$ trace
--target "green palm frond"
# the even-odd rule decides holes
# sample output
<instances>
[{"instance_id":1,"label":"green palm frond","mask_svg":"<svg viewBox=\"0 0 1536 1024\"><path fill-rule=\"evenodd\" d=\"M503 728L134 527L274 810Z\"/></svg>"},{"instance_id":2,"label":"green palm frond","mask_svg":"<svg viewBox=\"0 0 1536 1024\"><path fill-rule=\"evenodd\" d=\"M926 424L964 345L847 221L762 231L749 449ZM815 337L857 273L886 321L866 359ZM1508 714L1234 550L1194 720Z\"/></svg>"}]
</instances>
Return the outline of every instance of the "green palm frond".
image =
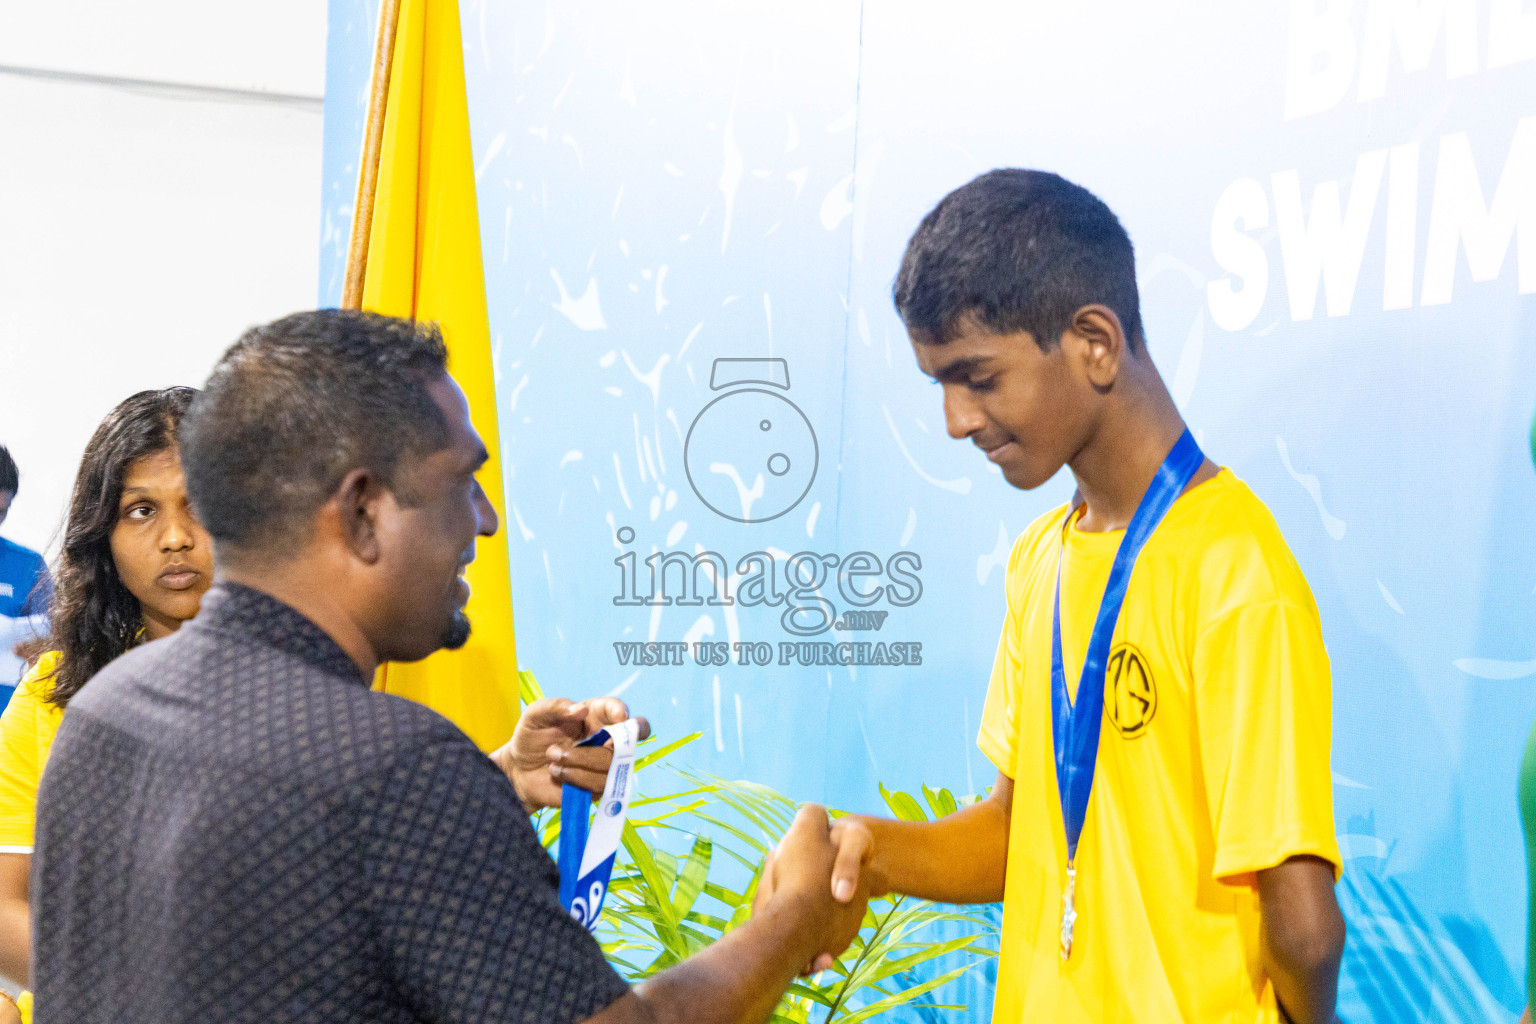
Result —
<instances>
[{"instance_id":1,"label":"green palm frond","mask_svg":"<svg viewBox=\"0 0 1536 1024\"><path fill-rule=\"evenodd\" d=\"M673 792L650 792L631 806L647 815L627 822L597 937L612 965L632 981L640 981L684 960L748 920L765 857L789 829L799 804L763 784L727 780L665 762L701 737L697 732L665 745L646 740L636 767L663 766L681 783ZM963 976L996 954L997 927L984 916L904 896L872 899L859 934L830 970L795 981L774 1013L772 1024L859 1024L903 1006L942 1011L967 1009L962 1005L921 1001L924 997ZM893 815L902 820L927 821L947 815L978 800L923 786L922 799L881 786L880 793ZM543 811L534 821L545 847L552 848L559 834L559 811ZM519 672L522 700L538 700L544 693L531 673ZM938 940L932 929L943 925L946 937ZM654 770L647 773L647 781L662 777ZM915 970L931 975L917 981Z\"/></svg>"},{"instance_id":2,"label":"green palm frond","mask_svg":"<svg viewBox=\"0 0 1536 1024\"><path fill-rule=\"evenodd\" d=\"M669 834L691 841L686 856L673 857L648 848L656 871L634 870L625 883L649 894L605 915L605 930L612 929L607 950L650 941L655 952L646 970L629 974L636 981L677 962L748 919L763 859L788 829L798 805L762 784L722 780L692 770L674 769L683 784L679 814L661 814ZM817 976L796 981L773 1017L777 1024L856 1024L909 1004L937 1011L966 1009L960 1005L919 1001L996 955L996 927L984 917L902 896L872 901L860 934L833 967ZM907 820L932 820L917 799L882 788L882 795L895 814ZM952 813L962 804L946 790L925 789L923 797L933 818ZM936 942L930 930L940 924L961 933ZM712 878L752 872L745 887ZM912 973L927 966L931 976L914 983ZM673 915L656 912L665 900ZM669 803L665 796L654 798L660 806ZM933 970L944 957L947 969Z\"/></svg>"}]
</instances>

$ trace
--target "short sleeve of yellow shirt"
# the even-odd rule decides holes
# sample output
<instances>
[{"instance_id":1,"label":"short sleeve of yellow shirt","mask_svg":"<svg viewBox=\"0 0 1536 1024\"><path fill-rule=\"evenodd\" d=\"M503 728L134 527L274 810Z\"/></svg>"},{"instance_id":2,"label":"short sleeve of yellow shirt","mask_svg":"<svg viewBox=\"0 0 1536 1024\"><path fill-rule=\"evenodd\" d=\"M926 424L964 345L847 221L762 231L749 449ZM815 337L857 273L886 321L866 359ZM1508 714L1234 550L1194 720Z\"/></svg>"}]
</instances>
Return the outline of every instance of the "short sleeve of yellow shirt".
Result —
<instances>
[{"instance_id":1,"label":"short sleeve of yellow shirt","mask_svg":"<svg viewBox=\"0 0 1536 1024\"><path fill-rule=\"evenodd\" d=\"M1065 506L1040 518L1017 540L1007 572L1008 609L980 727L979 747L1014 783L995 1021L1118 1022L1276 1022L1274 991L1263 973L1255 872L1307 853L1341 865L1333 829L1331 775L1331 681L1313 594L1266 507L1228 469L1181 495L1138 558L1111 647L1095 781L1076 860L1076 925L1071 959L1061 963L1059 930L1067 862L1052 742L1050 665L1052 602L1060 558L1063 655L1069 689L1075 693L1094 619L1123 531L1090 534L1064 524Z\"/></svg>"},{"instance_id":2,"label":"short sleeve of yellow shirt","mask_svg":"<svg viewBox=\"0 0 1536 1024\"><path fill-rule=\"evenodd\" d=\"M47 702L46 697L58 658L58 652L50 652L43 655L22 680L0 718L0 853L32 853L34 838L35 809L38 786L50 747L62 716L62 710Z\"/></svg>"}]
</instances>

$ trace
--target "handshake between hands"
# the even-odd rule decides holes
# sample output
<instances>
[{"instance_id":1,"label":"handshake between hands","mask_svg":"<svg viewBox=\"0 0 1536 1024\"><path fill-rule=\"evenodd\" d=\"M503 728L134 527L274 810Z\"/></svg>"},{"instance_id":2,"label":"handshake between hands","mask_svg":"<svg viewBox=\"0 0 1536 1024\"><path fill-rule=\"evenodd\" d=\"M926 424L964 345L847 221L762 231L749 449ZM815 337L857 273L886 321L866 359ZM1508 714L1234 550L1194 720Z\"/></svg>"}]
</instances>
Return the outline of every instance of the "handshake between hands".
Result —
<instances>
[{"instance_id":1,"label":"handshake between hands","mask_svg":"<svg viewBox=\"0 0 1536 1024\"><path fill-rule=\"evenodd\" d=\"M782 901L798 906L817 952L800 973L810 975L830 968L851 943L863 924L869 900L885 893L867 864L873 844L873 834L860 818L850 815L830 822L824 807L806 803L800 809L788 833L768 857L760 876L753 904L754 917Z\"/></svg>"}]
</instances>

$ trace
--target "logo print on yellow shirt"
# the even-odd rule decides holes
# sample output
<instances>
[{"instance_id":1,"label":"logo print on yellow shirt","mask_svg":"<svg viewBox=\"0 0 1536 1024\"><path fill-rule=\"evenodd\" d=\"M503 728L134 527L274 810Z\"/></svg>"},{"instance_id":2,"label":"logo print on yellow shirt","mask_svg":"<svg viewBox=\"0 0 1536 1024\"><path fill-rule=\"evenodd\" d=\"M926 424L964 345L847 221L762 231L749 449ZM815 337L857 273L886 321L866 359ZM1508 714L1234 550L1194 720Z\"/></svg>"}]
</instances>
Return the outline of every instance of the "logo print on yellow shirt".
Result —
<instances>
[{"instance_id":1,"label":"logo print on yellow shirt","mask_svg":"<svg viewBox=\"0 0 1536 1024\"><path fill-rule=\"evenodd\" d=\"M1143 735L1154 716L1157 708L1156 686L1146 657L1132 644L1123 642L1111 652L1106 670L1106 709L1113 724L1126 739L1133 739Z\"/></svg>"}]
</instances>

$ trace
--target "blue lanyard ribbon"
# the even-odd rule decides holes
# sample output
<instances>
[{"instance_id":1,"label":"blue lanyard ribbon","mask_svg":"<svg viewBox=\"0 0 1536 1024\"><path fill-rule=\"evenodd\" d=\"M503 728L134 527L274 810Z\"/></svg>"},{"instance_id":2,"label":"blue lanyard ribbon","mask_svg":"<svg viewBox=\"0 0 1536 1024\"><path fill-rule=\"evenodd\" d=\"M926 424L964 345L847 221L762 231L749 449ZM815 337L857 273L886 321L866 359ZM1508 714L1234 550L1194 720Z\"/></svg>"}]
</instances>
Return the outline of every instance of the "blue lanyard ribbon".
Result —
<instances>
[{"instance_id":1,"label":"blue lanyard ribbon","mask_svg":"<svg viewBox=\"0 0 1536 1024\"><path fill-rule=\"evenodd\" d=\"M1052 628L1052 689L1053 735L1058 788L1065 830L1069 865L1074 861L1094 778L1102 718L1105 677L1113 636L1138 554L1206 458L1187 428L1165 459L1143 497L1119 545L1094 624L1074 702L1068 693L1062 653L1060 602L1061 560L1059 556ZM1065 548L1065 530L1070 527L1082 499L1076 499L1069 510L1063 526L1063 552Z\"/></svg>"},{"instance_id":2,"label":"blue lanyard ribbon","mask_svg":"<svg viewBox=\"0 0 1536 1024\"><path fill-rule=\"evenodd\" d=\"M587 791L568 784L562 788L561 827L557 861L560 875L559 898L562 907L590 931L595 929L607 892L633 791L635 749L638 739L638 721L631 719L598 731L577 746L598 746L613 739L614 753L594 824L589 821L593 798Z\"/></svg>"}]
</instances>

